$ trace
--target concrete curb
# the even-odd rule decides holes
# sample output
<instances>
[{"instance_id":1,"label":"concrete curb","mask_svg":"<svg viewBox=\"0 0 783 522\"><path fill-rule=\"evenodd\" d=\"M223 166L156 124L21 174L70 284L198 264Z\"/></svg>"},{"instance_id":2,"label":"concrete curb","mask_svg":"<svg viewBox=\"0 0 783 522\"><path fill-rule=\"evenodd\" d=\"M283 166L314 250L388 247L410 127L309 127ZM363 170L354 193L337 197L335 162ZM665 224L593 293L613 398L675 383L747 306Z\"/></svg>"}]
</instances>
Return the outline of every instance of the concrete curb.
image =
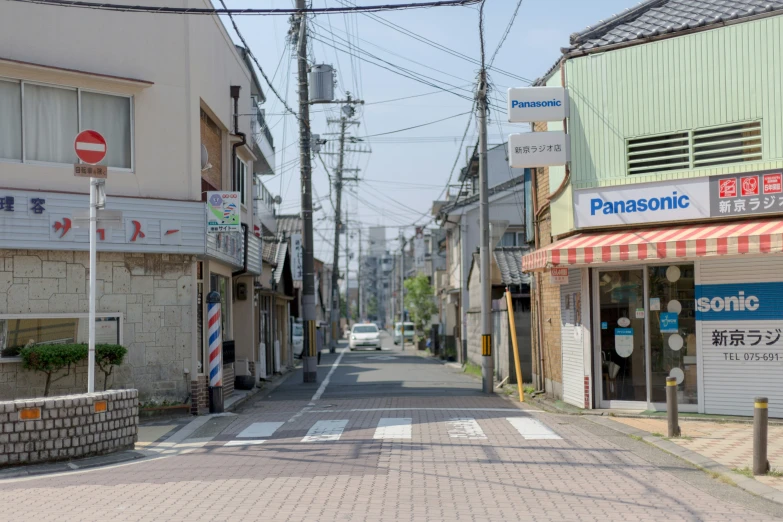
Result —
<instances>
[{"instance_id":1,"label":"concrete curb","mask_svg":"<svg viewBox=\"0 0 783 522\"><path fill-rule=\"evenodd\" d=\"M783 493L754 479L735 472L715 461L668 440L654 436L645 431L631 427L602 416L585 416L589 421L629 436L639 437L646 442L695 466L713 475L722 477L738 487L750 493L767 499L783 505Z\"/></svg>"}]
</instances>

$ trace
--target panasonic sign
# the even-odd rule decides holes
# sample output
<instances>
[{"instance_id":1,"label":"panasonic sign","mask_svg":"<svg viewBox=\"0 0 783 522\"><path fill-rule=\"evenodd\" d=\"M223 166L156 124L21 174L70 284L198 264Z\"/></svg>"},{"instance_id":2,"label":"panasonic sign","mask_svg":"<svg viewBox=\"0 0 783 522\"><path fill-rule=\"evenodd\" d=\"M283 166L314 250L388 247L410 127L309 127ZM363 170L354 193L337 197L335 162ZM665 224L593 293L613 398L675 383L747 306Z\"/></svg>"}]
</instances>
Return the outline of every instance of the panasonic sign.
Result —
<instances>
[{"instance_id":1,"label":"panasonic sign","mask_svg":"<svg viewBox=\"0 0 783 522\"><path fill-rule=\"evenodd\" d=\"M605 187L574 191L574 210L576 227L581 228L700 219L710 217L709 186L706 179L686 179L673 181Z\"/></svg>"},{"instance_id":2,"label":"panasonic sign","mask_svg":"<svg viewBox=\"0 0 783 522\"><path fill-rule=\"evenodd\" d=\"M567 117L568 105L567 91L561 87L532 87L528 88L508 88L508 108L509 122L514 123L556 121L561 121Z\"/></svg>"},{"instance_id":3,"label":"panasonic sign","mask_svg":"<svg viewBox=\"0 0 783 522\"><path fill-rule=\"evenodd\" d=\"M780 306L780 296L783 291L783 283L777 282L761 282L759 283L741 283L700 285L696 285L696 319L701 321L774 320L783 320L783 310Z\"/></svg>"}]
</instances>

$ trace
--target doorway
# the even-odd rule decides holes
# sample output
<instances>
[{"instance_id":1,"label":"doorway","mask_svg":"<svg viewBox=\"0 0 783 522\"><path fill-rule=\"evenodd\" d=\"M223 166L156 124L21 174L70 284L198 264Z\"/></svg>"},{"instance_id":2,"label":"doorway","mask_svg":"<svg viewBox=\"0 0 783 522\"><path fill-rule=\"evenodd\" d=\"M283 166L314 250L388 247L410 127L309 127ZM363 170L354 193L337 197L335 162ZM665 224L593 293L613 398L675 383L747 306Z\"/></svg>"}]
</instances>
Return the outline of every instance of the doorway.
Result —
<instances>
[{"instance_id":1,"label":"doorway","mask_svg":"<svg viewBox=\"0 0 783 522\"><path fill-rule=\"evenodd\" d=\"M596 271L596 293L598 326L596 330L598 334L601 378L601 408L617 407L645 408L648 400L645 318L645 308L644 304L645 286L644 268L632 269Z\"/></svg>"}]
</instances>

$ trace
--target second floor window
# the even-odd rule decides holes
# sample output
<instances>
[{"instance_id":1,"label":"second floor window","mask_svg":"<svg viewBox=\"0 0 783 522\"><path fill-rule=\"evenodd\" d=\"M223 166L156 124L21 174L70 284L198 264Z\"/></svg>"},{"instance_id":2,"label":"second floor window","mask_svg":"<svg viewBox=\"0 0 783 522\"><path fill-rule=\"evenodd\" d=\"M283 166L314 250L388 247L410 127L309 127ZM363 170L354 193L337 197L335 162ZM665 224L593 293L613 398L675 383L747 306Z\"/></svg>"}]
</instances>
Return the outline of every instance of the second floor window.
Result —
<instances>
[{"instance_id":1,"label":"second floor window","mask_svg":"<svg viewBox=\"0 0 783 522\"><path fill-rule=\"evenodd\" d=\"M240 192L240 200L242 205L247 205L246 195L247 173L247 164L239 158L236 158L236 163L233 175L232 186L232 190L235 191Z\"/></svg>"},{"instance_id":2,"label":"second floor window","mask_svg":"<svg viewBox=\"0 0 783 522\"><path fill-rule=\"evenodd\" d=\"M130 97L104 94L74 88L58 87L28 82L0 79L0 133L0 158L25 162L38 162L62 164L73 164L77 162L73 145L76 136L80 130L92 129L102 134L107 140L108 149L105 164L115 168L132 169L132 110Z\"/></svg>"}]
</instances>

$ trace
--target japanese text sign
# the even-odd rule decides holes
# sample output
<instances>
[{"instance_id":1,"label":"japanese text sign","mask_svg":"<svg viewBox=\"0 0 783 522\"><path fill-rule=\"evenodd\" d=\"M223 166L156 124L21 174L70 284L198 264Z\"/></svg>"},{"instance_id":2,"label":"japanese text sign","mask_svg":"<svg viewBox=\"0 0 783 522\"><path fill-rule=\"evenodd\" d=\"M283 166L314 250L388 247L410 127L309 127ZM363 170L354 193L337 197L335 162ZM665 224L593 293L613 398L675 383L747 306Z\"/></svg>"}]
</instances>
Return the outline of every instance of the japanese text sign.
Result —
<instances>
[{"instance_id":1,"label":"japanese text sign","mask_svg":"<svg viewBox=\"0 0 783 522\"><path fill-rule=\"evenodd\" d=\"M207 192L207 232L241 232L240 206L240 192Z\"/></svg>"},{"instance_id":2,"label":"japanese text sign","mask_svg":"<svg viewBox=\"0 0 783 522\"><path fill-rule=\"evenodd\" d=\"M564 165L570 160L569 136L561 131L552 131L548 132L535 132L519 134L510 134L509 139L509 165L513 168L527 168Z\"/></svg>"}]
</instances>

